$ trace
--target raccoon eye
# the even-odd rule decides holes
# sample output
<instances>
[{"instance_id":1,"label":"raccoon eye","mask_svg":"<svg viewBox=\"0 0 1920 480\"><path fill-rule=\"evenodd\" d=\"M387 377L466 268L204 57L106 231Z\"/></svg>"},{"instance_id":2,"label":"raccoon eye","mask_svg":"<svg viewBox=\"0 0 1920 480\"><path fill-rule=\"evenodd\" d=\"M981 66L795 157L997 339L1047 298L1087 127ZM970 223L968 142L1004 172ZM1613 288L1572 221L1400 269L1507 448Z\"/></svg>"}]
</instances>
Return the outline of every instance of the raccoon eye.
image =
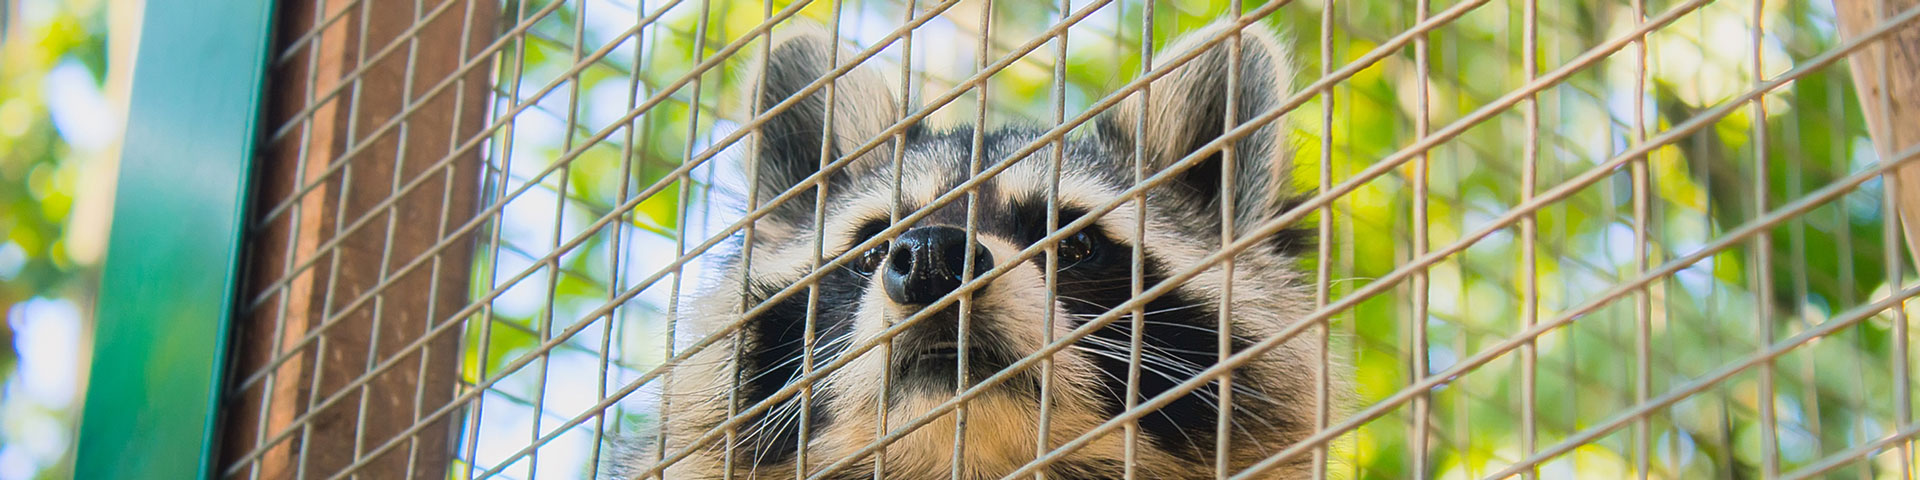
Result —
<instances>
[{"instance_id":1,"label":"raccoon eye","mask_svg":"<svg viewBox=\"0 0 1920 480\"><path fill-rule=\"evenodd\" d=\"M862 274L871 275L878 268L888 255L890 241L875 247L863 253L848 265Z\"/></svg>"},{"instance_id":2,"label":"raccoon eye","mask_svg":"<svg viewBox=\"0 0 1920 480\"><path fill-rule=\"evenodd\" d=\"M847 265L864 275L871 275L886 258L890 249L890 242L885 242L863 253ZM872 238L888 226L884 218L866 221L854 234L855 243L860 243Z\"/></svg>"},{"instance_id":3,"label":"raccoon eye","mask_svg":"<svg viewBox=\"0 0 1920 480\"><path fill-rule=\"evenodd\" d=\"M1085 229L1063 240L1058 248L1059 262L1069 266L1092 257L1096 252L1094 235Z\"/></svg>"}]
</instances>

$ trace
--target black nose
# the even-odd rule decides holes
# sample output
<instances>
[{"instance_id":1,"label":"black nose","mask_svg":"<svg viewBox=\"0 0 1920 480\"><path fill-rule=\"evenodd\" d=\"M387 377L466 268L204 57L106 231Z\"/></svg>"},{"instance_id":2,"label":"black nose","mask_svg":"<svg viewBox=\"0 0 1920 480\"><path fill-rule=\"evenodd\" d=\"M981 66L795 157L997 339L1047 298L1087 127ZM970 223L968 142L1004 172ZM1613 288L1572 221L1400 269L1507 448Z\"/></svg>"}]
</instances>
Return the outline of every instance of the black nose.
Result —
<instances>
[{"instance_id":1,"label":"black nose","mask_svg":"<svg viewBox=\"0 0 1920 480\"><path fill-rule=\"evenodd\" d=\"M953 291L961 285L962 268L968 247L965 230L944 226L930 226L911 229L894 241L883 274L884 288L894 302L905 305L922 305L930 303ZM974 251L974 275L979 275L992 267L993 263L990 253L983 246L976 243L972 247Z\"/></svg>"}]
</instances>

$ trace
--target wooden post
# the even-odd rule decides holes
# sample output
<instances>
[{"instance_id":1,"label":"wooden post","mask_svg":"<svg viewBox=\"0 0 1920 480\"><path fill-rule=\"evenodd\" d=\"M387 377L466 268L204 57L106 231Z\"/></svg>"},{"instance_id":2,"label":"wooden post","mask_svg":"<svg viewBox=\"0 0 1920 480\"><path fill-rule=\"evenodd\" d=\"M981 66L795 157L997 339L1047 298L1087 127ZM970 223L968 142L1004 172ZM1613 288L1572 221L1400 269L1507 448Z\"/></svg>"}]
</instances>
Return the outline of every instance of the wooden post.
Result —
<instances>
[{"instance_id":1,"label":"wooden post","mask_svg":"<svg viewBox=\"0 0 1920 480\"><path fill-rule=\"evenodd\" d=\"M1872 140L1883 157L1901 152L1920 144L1920 22L1910 22L1879 41L1856 52L1848 59L1852 76ZM1834 0L1842 38L1853 38L1899 13L1920 7L1920 0ZM1911 165L1899 169L1895 174L1898 205L1902 213L1905 237L1911 255L1916 255L1916 265L1920 265L1920 165Z\"/></svg>"},{"instance_id":2,"label":"wooden post","mask_svg":"<svg viewBox=\"0 0 1920 480\"><path fill-rule=\"evenodd\" d=\"M264 378L228 395L219 477L327 478L360 461L363 454L415 425L417 419L448 404L456 393L459 363L458 335L440 335L360 388L343 388L436 326L467 303L473 239L444 237L474 217L483 164L477 150L461 153L445 165L435 165L482 129L489 100L490 60L459 72L470 56L496 38L497 0L295 0L282 3L262 131L271 134L292 123L293 129L265 144L260 154L246 264L249 283L240 296L232 383ZM445 478L456 446L457 421L442 419L355 471L357 478ZM400 187L424 177L425 181L385 208L376 208ZM374 300L347 311L346 306L384 282ZM423 256L433 256L427 264L399 276L393 272ZM313 406L344 391L346 397L321 409ZM422 96L456 74L461 77L431 96ZM383 128L411 105L419 105L391 128ZM343 232L363 217L372 217L364 226ZM399 46L384 56L375 56L397 42ZM344 168L329 168L345 157Z\"/></svg>"}]
</instances>

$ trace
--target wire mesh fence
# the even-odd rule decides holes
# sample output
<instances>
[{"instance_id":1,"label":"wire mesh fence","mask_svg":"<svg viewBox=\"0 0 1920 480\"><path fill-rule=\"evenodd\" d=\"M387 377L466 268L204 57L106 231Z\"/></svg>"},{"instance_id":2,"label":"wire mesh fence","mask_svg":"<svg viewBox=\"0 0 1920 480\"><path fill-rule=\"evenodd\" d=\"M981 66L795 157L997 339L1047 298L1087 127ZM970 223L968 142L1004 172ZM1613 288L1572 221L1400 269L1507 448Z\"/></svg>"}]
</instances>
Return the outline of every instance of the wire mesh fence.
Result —
<instances>
[{"instance_id":1,"label":"wire mesh fence","mask_svg":"<svg viewBox=\"0 0 1920 480\"><path fill-rule=\"evenodd\" d=\"M1881 62L1879 86L1896 85L1887 57L1855 55L1911 35L1919 9L1872 3L1870 22L1849 20L1828 1L1198 1L1080 0L1060 1L316 0L283 4L234 357L225 404L222 478L925 478L1272 478L1913 478L1912 362L1904 302L1916 293L1890 175L1919 151L1898 148L1885 115L1906 99L1857 88L1860 61ZM880 277L941 225L964 234L952 286L907 303ZM959 333L938 357L958 375L929 394L903 378L911 335L943 320ZM1242 138L1278 137L1273 210L1239 222L1232 185L1269 146ZM766 94L786 63L774 38L807 29L839 46L786 96ZM1226 52L1224 115L1152 106L1184 96L1202 52ZM788 137L812 135L806 166L783 184L763 176ZM1089 235L1110 237L1115 269L1085 280L1077 268ZM1222 118L1212 134L1167 155L1149 139ZM1290 68L1261 69L1254 33L1269 27ZM1197 194L1202 233L1165 218ZM1012 314L994 298L1021 288L1037 308ZM1082 168L1112 164L1109 184L1075 184ZM991 230L999 215L1034 219L1019 236ZM994 339L1021 346L999 364L976 345ZM1074 392L1089 392L1101 418L1075 418ZM794 112L823 116L827 131L781 124ZM1007 324L1027 325L1038 339L979 336ZM1212 198L1183 189L1194 176L1230 193ZM1269 81L1281 87L1261 104L1245 92ZM1133 139L1089 151L1086 138ZM945 169L914 169L945 153ZM1263 418L1262 407L1303 414Z\"/></svg>"}]
</instances>

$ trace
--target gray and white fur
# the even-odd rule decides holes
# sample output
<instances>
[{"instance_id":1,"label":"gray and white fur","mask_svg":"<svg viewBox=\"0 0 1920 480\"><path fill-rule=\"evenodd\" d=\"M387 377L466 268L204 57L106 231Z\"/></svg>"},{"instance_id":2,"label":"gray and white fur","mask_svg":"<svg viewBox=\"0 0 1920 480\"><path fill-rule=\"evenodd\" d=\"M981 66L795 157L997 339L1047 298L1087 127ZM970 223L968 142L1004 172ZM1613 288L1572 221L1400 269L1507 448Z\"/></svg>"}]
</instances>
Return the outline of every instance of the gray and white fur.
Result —
<instances>
[{"instance_id":1,"label":"gray and white fur","mask_svg":"<svg viewBox=\"0 0 1920 480\"><path fill-rule=\"evenodd\" d=\"M967 202L944 205L885 245L821 277L813 309L806 291L782 300L671 371L667 386L667 453L694 447L695 453L666 469L666 478L684 479L734 478L793 478L802 441L809 474L874 442L883 414L889 429L906 424L953 397L956 389L957 306L950 306L897 336L889 349L871 350L812 386L804 438L797 395L739 427L730 463L724 439L700 446L688 444L727 419L729 392L743 411L800 378L807 322L814 329L813 363L823 366L952 290L971 246L977 273L1001 264L1046 235L1052 146L1018 160L1008 156L1042 135L1042 127L1008 127L985 134L981 162L1017 162L978 189L974 244L966 244ZM983 379L1042 347L1043 328L1058 338L1130 298L1134 245L1143 245L1145 287L1192 268L1222 245L1221 202L1231 200L1234 231L1247 232L1297 203L1285 122L1273 122L1236 141L1232 163L1216 152L1146 196L1145 208L1130 202L1100 217L1093 226L1060 242L1057 299L1048 303L1044 255L1023 262L971 295L968 378ZM753 245L727 257L680 321L694 335L709 335L811 271L817 234L829 259L889 227L895 177L901 184L899 212L913 212L967 179L974 134L970 125L938 128L917 125L827 177L823 222L816 222L816 193L811 185L756 223ZM1148 101L1138 94L1065 141L1058 224L1068 224L1135 184L1135 141L1146 151L1145 170L1154 174L1216 138L1225 130L1230 36L1153 84ZM824 88L759 127L759 153L745 163L762 205L819 170L822 152L835 159L879 135L896 121L899 109L882 77L863 65L836 81L831 117ZM1236 471L1296 442L1312 431L1320 351L1312 335L1301 335L1233 373L1230 466ZM1218 265L1146 305L1138 389L1143 402L1215 364L1225 269ZM1310 230L1290 228L1237 256L1232 270L1231 343L1237 350L1289 326L1312 309L1312 276L1297 259L1313 242ZM1132 319L1124 317L1053 356L1050 447L1069 441L1124 410ZM1041 375L1036 365L967 404L963 478L996 479L1035 459ZM1140 419L1136 469L1139 478L1214 479L1218 381ZM1242 30L1236 112L1241 122L1279 107L1292 88L1289 50L1258 23ZM833 69L829 59L836 46L822 33L777 38L763 75L762 109L778 104ZM949 478L954 449L954 416L950 413L885 448L885 468L890 478ZM1126 437L1117 430L1046 467L1049 479L1118 479L1123 474ZM1232 26L1223 23L1189 34L1158 56L1173 60ZM864 458L826 478L873 478L873 458ZM1306 455L1273 473L1275 478L1299 478L1310 468ZM904 149L902 169L893 167L894 149ZM1224 168L1233 168L1233 185L1222 187ZM1145 218L1145 238L1136 235L1135 222Z\"/></svg>"}]
</instances>

